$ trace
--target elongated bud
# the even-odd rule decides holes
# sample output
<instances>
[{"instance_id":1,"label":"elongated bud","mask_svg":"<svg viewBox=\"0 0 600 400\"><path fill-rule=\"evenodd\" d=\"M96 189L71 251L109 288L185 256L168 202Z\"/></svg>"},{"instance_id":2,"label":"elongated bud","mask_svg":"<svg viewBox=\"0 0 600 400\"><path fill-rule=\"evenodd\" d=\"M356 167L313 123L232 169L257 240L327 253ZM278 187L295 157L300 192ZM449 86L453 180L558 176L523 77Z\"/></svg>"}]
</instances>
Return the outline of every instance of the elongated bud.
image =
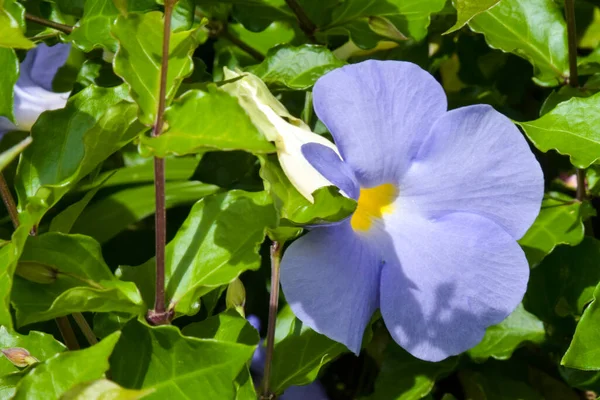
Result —
<instances>
[{"instance_id":1,"label":"elongated bud","mask_svg":"<svg viewBox=\"0 0 600 400\"><path fill-rule=\"evenodd\" d=\"M400 41L407 40L407 37L400 32L392 22L387 19L383 17L377 16L372 16L368 18L368 23L371 30L378 34L382 36L396 41Z\"/></svg>"},{"instance_id":2,"label":"elongated bud","mask_svg":"<svg viewBox=\"0 0 600 400\"><path fill-rule=\"evenodd\" d=\"M32 356L26 349L18 347L12 348L7 348L0 350L5 357L14 365L17 367L22 368L32 365L39 362L39 360Z\"/></svg>"},{"instance_id":3,"label":"elongated bud","mask_svg":"<svg viewBox=\"0 0 600 400\"><path fill-rule=\"evenodd\" d=\"M244 308L245 303L246 299L246 293L245 288L243 284L240 279L236 279L230 283L227 289L226 298L226 304L227 308L234 308L243 316L245 315Z\"/></svg>"},{"instance_id":4,"label":"elongated bud","mask_svg":"<svg viewBox=\"0 0 600 400\"><path fill-rule=\"evenodd\" d=\"M55 268L39 263L35 262L27 262L19 262L16 268L15 274L22 278L36 283L43 284L50 284L55 282L57 278L58 272Z\"/></svg>"}]
</instances>

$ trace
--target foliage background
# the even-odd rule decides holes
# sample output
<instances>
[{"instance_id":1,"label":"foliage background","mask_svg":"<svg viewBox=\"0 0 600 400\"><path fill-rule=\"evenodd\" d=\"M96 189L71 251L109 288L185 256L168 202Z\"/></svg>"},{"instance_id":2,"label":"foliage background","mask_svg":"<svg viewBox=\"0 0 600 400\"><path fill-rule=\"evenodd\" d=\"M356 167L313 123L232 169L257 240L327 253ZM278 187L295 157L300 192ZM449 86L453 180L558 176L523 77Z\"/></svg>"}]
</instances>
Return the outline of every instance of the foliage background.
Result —
<instances>
[{"instance_id":1,"label":"foliage background","mask_svg":"<svg viewBox=\"0 0 600 400\"><path fill-rule=\"evenodd\" d=\"M15 230L5 209L0 209L0 348L25 348L41 362L22 369L0 357L0 397L20 399L256 398L248 365L260 336L235 310L227 309L224 290L239 274L246 289L245 312L260 317L265 335L269 294L269 238L294 238L300 225L320 219L339 219L353 208L328 189L318 192L316 206L310 207L284 176L273 154L275 148L261 136L235 98L218 89L223 67L244 69L261 77L292 113L308 122L316 133L329 135L312 112L310 90L317 78L335 67L367 59L407 60L416 63L437 77L446 90L451 108L487 102L512 119L523 129L544 169L547 192L540 215L521 242L533 270L524 302L503 324L489 328L481 344L465 354L434 364L414 359L392 341L379 318L374 317L359 358L349 354L344 347L302 326L281 298L271 387L278 395L292 385L305 385L318 379L331 399L592 399L600 389L600 306L594 299L600 295L600 245L593 232L600 232L596 217L600 180L600 1L575 0L577 48L569 52L563 3L551 0L395 0L178 0L173 14L165 134L153 139L148 133L156 118L164 6L152 0L0 0L0 115L13 118L13 86L19 74L18 63L35 43L72 43L71 55L53 82L55 91L73 91L65 109L44 113L30 131L33 142L24 150L11 148L27 136L27 132L9 133L0 143L3 172L18 201L20 227ZM177 317L171 326L152 327L142 322L154 296L154 215L152 155L167 158L167 296ZM83 316L101 341L90 347L83 332L74 329L82 350L67 350L56 323L74 322ZM588 184L577 196L576 167ZM569 70L569 54L579 69L578 83Z\"/></svg>"}]
</instances>

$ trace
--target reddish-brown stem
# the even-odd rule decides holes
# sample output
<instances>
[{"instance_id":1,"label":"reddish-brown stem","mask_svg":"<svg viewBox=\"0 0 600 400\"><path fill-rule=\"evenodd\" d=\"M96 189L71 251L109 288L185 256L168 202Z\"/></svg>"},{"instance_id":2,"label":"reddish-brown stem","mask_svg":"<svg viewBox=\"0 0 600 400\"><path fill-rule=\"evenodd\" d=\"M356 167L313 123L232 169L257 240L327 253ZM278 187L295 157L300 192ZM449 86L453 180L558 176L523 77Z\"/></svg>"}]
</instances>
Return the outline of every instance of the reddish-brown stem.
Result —
<instances>
[{"instance_id":1,"label":"reddish-brown stem","mask_svg":"<svg viewBox=\"0 0 600 400\"><path fill-rule=\"evenodd\" d=\"M19 226L19 221L17 207L9 188L3 173L0 173L0 194L8 212L12 222L15 229Z\"/></svg>"},{"instance_id":2,"label":"reddish-brown stem","mask_svg":"<svg viewBox=\"0 0 600 400\"><path fill-rule=\"evenodd\" d=\"M73 31L74 27L49 20L33 15L27 12L25 15L26 20L34 22L40 25L48 27L62 32L66 34L70 34Z\"/></svg>"}]
</instances>

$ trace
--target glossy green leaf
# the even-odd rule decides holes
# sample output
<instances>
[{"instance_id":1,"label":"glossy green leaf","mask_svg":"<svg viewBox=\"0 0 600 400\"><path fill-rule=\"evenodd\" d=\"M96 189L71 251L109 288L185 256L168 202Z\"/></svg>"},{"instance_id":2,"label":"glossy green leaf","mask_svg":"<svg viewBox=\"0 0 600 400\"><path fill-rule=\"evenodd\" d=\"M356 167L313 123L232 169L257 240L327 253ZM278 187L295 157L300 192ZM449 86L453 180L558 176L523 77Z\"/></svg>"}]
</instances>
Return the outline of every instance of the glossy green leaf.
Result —
<instances>
[{"instance_id":1,"label":"glossy green leaf","mask_svg":"<svg viewBox=\"0 0 600 400\"><path fill-rule=\"evenodd\" d=\"M579 245L574 247L564 246L557 247L541 264L532 270L525 304L528 309L546 321L551 322L558 317L572 316L577 317L582 314L584 308L593 298L594 289L600 278L600 271L597 267L597 261L600 256L600 242L590 237L586 237Z\"/></svg>"},{"instance_id":2,"label":"glossy green leaf","mask_svg":"<svg viewBox=\"0 0 600 400\"><path fill-rule=\"evenodd\" d=\"M0 0L0 47L14 48L29 49L35 47L35 44L24 36L24 19L25 9L21 4L14 0Z\"/></svg>"},{"instance_id":3,"label":"glossy green leaf","mask_svg":"<svg viewBox=\"0 0 600 400\"><path fill-rule=\"evenodd\" d=\"M186 400L200 396L209 399L233 399L235 392L233 381L247 364L257 345L216 339L201 339L183 336L177 327L170 326L149 327L133 320L123 330L123 334L111 358L111 371L112 379L124 387L132 389L150 389L154 391L143 399L159 399Z\"/></svg>"},{"instance_id":4,"label":"glossy green leaf","mask_svg":"<svg viewBox=\"0 0 600 400\"><path fill-rule=\"evenodd\" d=\"M37 283L15 276L14 288L11 299L16 311L16 316L19 326L73 313L86 311L105 312L115 311L136 315L145 313L145 305L135 285L131 283L118 280L111 272L102 257L100 245L91 238L80 235L67 235L59 233L49 233L29 238L19 262L35 263L53 268L58 275L54 283L44 284Z\"/></svg>"},{"instance_id":5,"label":"glossy green leaf","mask_svg":"<svg viewBox=\"0 0 600 400\"><path fill-rule=\"evenodd\" d=\"M0 117L5 117L14 122L13 101L14 103L14 86L18 80L19 70L19 64L18 59L13 49L0 48L0 65L2 65L3 72L0 76Z\"/></svg>"},{"instance_id":6,"label":"glossy green leaf","mask_svg":"<svg viewBox=\"0 0 600 400\"><path fill-rule=\"evenodd\" d=\"M448 34L461 28L477 15L488 10L500 2L500 0L455 0L454 5L457 11L457 20L455 25L444 33Z\"/></svg>"},{"instance_id":7,"label":"glossy green leaf","mask_svg":"<svg viewBox=\"0 0 600 400\"><path fill-rule=\"evenodd\" d=\"M597 339L600 334L600 304L598 300L600 297L600 284L598 284L593 294L593 301L585 310L578 324L570 346L561 361L562 365L583 370L600 370L600 343Z\"/></svg>"},{"instance_id":8,"label":"glossy green leaf","mask_svg":"<svg viewBox=\"0 0 600 400\"><path fill-rule=\"evenodd\" d=\"M209 149L234 150L244 150L255 153L275 152L275 147L257 129L236 99L216 87L210 87L208 92L193 90L186 93L165 112L165 119L168 126L163 134L158 137L141 136L142 149L147 153L162 157L168 154L181 155L200 152Z\"/></svg>"},{"instance_id":9,"label":"glossy green leaf","mask_svg":"<svg viewBox=\"0 0 600 400\"><path fill-rule=\"evenodd\" d=\"M534 315L526 311L521 304L509 315L507 319L498 324L488 328L482 341L475 347L467 352L474 360L485 360L490 357L502 360L509 359L514 351L525 342L530 342L538 344L542 343L545 338L545 331L543 323Z\"/></svg>"},{"instance_id":10,"label":"glossy green leaf","mask_svg":"<svg viewBox=\"0 0 600 400\"><path fill-rule=\"evenodd\" d=\"M556 3L551 0L502 0L499 4L476 16L468 23L471 29L476 32L483 33L489 45L495 48L521 56L531 62L534 67L536 81L540 84L546 86L555 86L563 83L568 76L568 58L566 25L560 9Z\"/></svg>"},{"instance_id":11,"label":"glossy green leaf","mask_svg":"<svg viewBox=\"0 0 600 400\"><path fill-rule=\"evenodd\" d=\"M275 344L271 378L271 388L273 392L280 394L288 387L296 385L305 385L314 381L322 367L348 350L345 346L326 337L306 327L290 334Z\"/></svg>"},{"instance_id":12,"label":"glossy green leaf","mask_svg":"<svg viewBox=\"0 0 600 400\"><path fill-rule=\"evenodd\" d=\"M162 54L162 35L163 17L161 12L151 12L144 14L130 14L126 16L120 16L113 27L112 32L119 42L119 47L114 60L114 72L123 78L130 86L131 95L140 107L139 118L145 124L150 126L155 122L158 103L160 80L160 69ZM193 65L191 56L196 47L207 39L206 33L201 29L172 33L170 38L169 65L166 86L167 103L173 98L181 81L192 72Z\"/></svg>"},{"instance_id":13,"label":"glossy green leaf","mask_svg":"<svg viewBox=\"0 0 600 400\"><path fill-rule=\"evenodd\" d=\"M546 255L553 251L556 246L561 244L576 245L582 241L584 236L584 227L580 212L581 203L566 195L556 192L550 192L547 197L543 200L540 212L533 224L524 236L519 240L519 244L523 247L529 262L532 265L538 264Z\"/></svg>"},{"instance_id":14,"label":"glossy green leaf","mask_svg":"<svg viewBox=\"0 0 600 400\"><path fill-rule=\"evenodd\" d=\"M0 326L0 349L19 347L27 350L33 357L42 362L65 350L65 346L50 335L42 332L32 331L25 335L21 335L15 332L11 332L4 326ZM0 377L20 370L3 356L0 356Z\"/></svg>"},{"instance_id":15,"label":"glossy green leaf","mask_svg":"<svg viewBox=\"0 0 600 400\"><path fill-rule=\"evenodd\" d=\"M285 88L297 90L307 89L313 86L317 79L326 73L342 66L346 63L338 59L325 47L312 45L303 45L298 47L286 46L280 46L269 51L265 60L260 64L249 69L250 72L256 75L269 85L275 88Z\"/></svg>"},{"instance_id":16,"label":"glossy green leaf","mask_svg":"<svg viewBox=\"0 0 600 400\"><path fill-rule=\"evenodd\" d=\"M395 343L391 343L387 347L384 353L384 358L381 370L375 382L375 390L372 395L367 398L370 400L386 400L390 399L399 400L417 400L423 398L432 390L436 380L450 373L457 365L457 358L452 358L436 363L423 361L412 356L401 348Z\"/></svg>"},{"instance_id":17,"label":"glossy green leaf","mask_svg":"<svg viewBox=\"0 0 600 400\"><path fill-rule=\"evenodd\" d=\"M64 109L43 113L32 128L33 143L22 154L15 183L21 210L27 202L33 201L46 207L51 207L75 184L114 152L131 140L143 129L136 119L137 107L128 100L127 89L123 86L108 88L90 86L71 98Z\"/></svg>"},{"instance_id":18,"label":"glossy green leaf","mask_svg":"<svg viewBox=\"0 0 600 400\"><path fill-rule=\"evenodd\" d=\"M600 134L597 127L600 122L600 93L586 98L573 98L569 101L563 102L537 120L519 123L529 138L538 149L545 152L552 149L564 155L568 155L572 164L580 168L585 168L600 159Z\"/></svg>"},{"instance_id":19,"label":"glossy green leaf","mask_svg":"<svg viewBox=\"0 0 600 400\"><path fill-rule=\"evenodd\" d=\"M77 385L61 396L61 400L136 400L141 399L152 392L152 390L135 390L125 389L113 382L106 379L100 379L93 381L84 383Z\"/></svg>"},{"instance_id":20,"label":"glossy green leaf","mask_svg":"<svg viewBox=\"0 0 600 400\"><path fill-rule=\"evenodd\" d=\"M315 202L311 203L298 192L288 179L274 156L261 157L262 168L260 173L265 184L265 188L273 198L273 202L282 220L282 225L293 226L313 225L318 223L338 221L350 215L356 209L356 201L341 195L336 187L327 187L318 189L313 195Z\"/></svg>"},{"instance_id":21,"label":"glossy green leaf","mask_svg":"<svg viewBox=\"0 0 600 400\"><path fill-rule=\"evenodd\" d=\"M167 245L165 267L165 284L167 296L170 300L169 308L174 309L177 313L191 315L196 313L199 309L198 299L215 288L229 283L246 270L259 268L260 264L259 248L264 239L267 228L276 225L276 216L269 196L264 192L251 193L240 191L232 191L205 198L196 203L174 239ZM151 260L137 267L120 267L118 273L123 280L136 282L144 298L150 302L154 295L155 259Z\"/></svg>"},{"instance_id":22,"label":"glossy green leaf","mask_svg":"<svg viewBox=\"0 0 600 400\"><path fill-rule=\"evenodd\" d=\"M91 236L102 243L106 242L131 225L155 213L154 185L145 185L137 187L129 188L118 191L96 202L86 209L77 220L73 226L73 232ZM193 181L183 181L179 182L167 182L165 202L167 209L186 204L191 204L204 197L218 192L220 188L216 186Z\"/></svg>"},{"instance_id":23,"label":"glossy green leaf","mask_svg":"<svg viewBox=\"0 0 600 400\"><path fill-rule=\"evenodd\" d=\"M57 400L71 388L75 385L102 378L109 367L108 360L119 338L120 333L115 333L93 346L83 350L64 352L40 364L20 381L13 399L18 400L40 399Z\"/></svg>"},{"instance_id":24,"label":"glossy green leaf","mask_svg":"<svg viewBox=\"0 0 600 400\"><path fill-rule=\"evenodd\" d=\"M266 55L269 50L277 45L289 43L294 39L295 35L294 29L287 23L279 21L274 21L264 30L260 32L255 32L247 30L242 24L229 24L228 27L232 35L245 43L264 55Z\"/></svg>"},{"instance_id":25,"label":"glossy green leaf","mask_svg":"<svg viewBox=\"0 0 600 400\"><path fill-rule=\"evenodd\" d=\"M259 335L255 328L235 310L228 310L217 315L210 317L203 321L189 324L182 329L182 333L186 336L190 336L203 339L213 339L226 342L238 343L242 343L255 346L259 343Z\"/></svg>"}]
</instances>

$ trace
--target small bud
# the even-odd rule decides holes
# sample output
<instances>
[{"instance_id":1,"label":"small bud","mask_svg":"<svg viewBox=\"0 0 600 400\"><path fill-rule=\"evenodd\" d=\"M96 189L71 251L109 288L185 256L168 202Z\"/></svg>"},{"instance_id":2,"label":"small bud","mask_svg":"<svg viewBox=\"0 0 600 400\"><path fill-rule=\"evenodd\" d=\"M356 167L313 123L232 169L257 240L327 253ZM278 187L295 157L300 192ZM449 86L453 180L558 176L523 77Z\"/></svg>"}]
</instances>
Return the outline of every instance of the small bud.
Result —
<instances>
[{"instance_id":1,"label":"small bud","mask_svg":"<svg viewBox=\"0 0 600 400\"><path fill-rule=\"evenodd\" d=\"M32 365L39 362L39 360L32 356L26 349L18 347L12 348L7 348L0 350L5 357L14 365L17 367L22 368Z\"/></svg>"},{"instance_id":2,"label":"small bud","mask_svg":"<svg viewBox=\"0 0 600 400\"><path fill-rule=\"evenodd\" d=\"M246 299L246 295L245 288L243 284L239 278L231 282L227 288L226 299L226 304L227 308L234 308L244 317L244 307Z\"/></svg>"},{"instance_id":3,"label":"small bud","mask_svg":"<svg viewBox=\"0 0 600 400\"><path fill-rule=\"evenodd\" d=\"M20 277L33 282L41 284L50 284L55 282L58 274L58 270L50 266L35 262L19 262L16 268L15 274Z\"/></svg>"},{"instance_id":4,"label":"small bud","mask_svg":"<svg viewBox=\"0 0 600 400\"><path fill-rule=\"evenodd\" d=\"M387 19L383 17L377 16L372 16L368 18L368 23L371 30L378 34L382 36L393 40L400 41L407 40L407 37L400 32L392 22Z\"/></svg>"}]
</instances>

